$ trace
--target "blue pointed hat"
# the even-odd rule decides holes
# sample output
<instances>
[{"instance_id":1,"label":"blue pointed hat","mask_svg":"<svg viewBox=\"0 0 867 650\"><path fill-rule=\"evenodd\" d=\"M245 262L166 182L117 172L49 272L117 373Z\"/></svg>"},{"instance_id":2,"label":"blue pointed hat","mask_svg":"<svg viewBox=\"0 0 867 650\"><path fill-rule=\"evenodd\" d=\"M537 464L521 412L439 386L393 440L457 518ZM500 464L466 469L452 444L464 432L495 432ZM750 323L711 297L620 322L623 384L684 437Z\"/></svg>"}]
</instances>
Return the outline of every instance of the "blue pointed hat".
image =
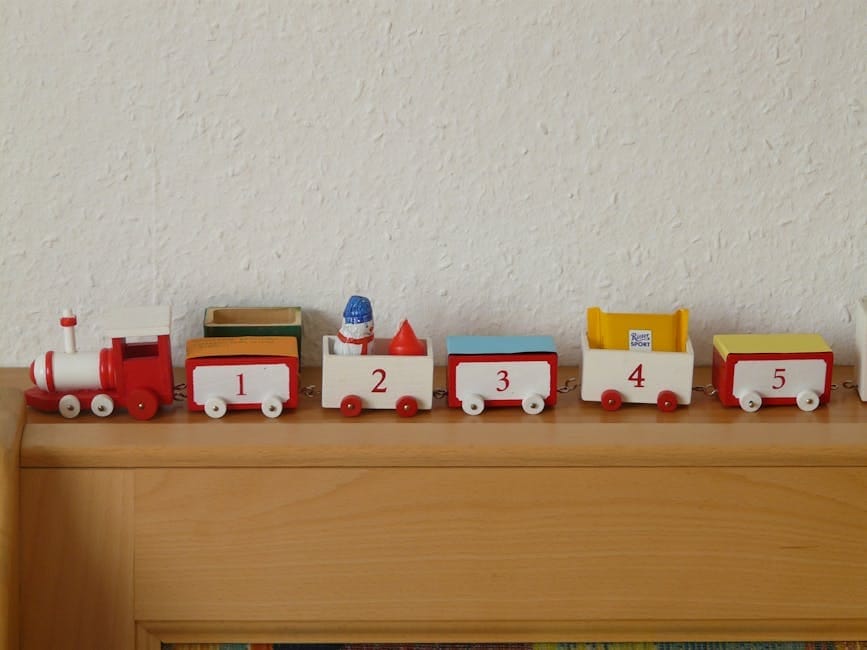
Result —
<instances>
[{"instance_id":1,"label":"blue pointed hat","mask_svg":"<svg viewBox=\"0 0 867 650\"><path fill-rule=\"evenodd\" d=\"M354 295L349 298L343 314L343 318L346 323L351 324L355 324L373 321L373 315L371 303L366 297Z\"/></svg>"}]
</instances>

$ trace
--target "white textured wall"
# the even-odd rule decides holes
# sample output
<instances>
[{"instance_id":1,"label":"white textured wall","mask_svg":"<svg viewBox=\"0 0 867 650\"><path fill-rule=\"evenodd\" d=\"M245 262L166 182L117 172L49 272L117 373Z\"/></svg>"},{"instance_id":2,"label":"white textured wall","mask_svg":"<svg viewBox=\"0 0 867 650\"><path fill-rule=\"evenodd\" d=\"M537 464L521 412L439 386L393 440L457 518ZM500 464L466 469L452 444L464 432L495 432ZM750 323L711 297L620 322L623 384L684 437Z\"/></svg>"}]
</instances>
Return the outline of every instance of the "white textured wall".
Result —
<instances>
[{"instance_id":1,"label":"white textured wall","mask_svg":"<svg viewBox=\"0 0 867 650\"><path fill-rule=\"evenodd\" d=\"M39 352L61 346L56 314L67 304L79 310L81 347L100 344L100 315L106 305L171 303L176 342L200 334L203 308L215 304L301 304L306 310L305 362L318 363L320 334L335 329L347 295L360 291L373 298L380 334L387 336L403 315L441 346L449 333L551 333L568 363L577 363L585 307L596 304L614 311L690 309L698 361L709 363L712 333L735 331L819 331L831 342L841 363L855 360L851 306L865 293L865 245L867 241L867 4L863 0L727 2L518 1L514 2L186 2L5 0L0 7L0 216L2 223L0 365L25 364Z\"/></svg>"}]
</instances>

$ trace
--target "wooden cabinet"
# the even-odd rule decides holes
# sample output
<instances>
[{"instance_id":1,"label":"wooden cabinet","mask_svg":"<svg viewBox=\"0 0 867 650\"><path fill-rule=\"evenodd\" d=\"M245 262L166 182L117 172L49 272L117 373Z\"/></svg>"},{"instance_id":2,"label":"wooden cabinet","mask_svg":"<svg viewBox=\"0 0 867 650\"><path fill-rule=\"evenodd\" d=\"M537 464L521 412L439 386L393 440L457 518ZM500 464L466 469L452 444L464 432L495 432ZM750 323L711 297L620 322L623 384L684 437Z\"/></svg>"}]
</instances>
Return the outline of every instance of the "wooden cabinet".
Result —
<instances>
[{"instance_id":1,"label":"wooden cabinet","mask_svg":"<svg viewBox=\"0 0 867 650\"><path fill-rule=\"evenodd\" d=\"M628 406L613 414L566 393L556 408L533 417L515 409L493 410L472 418L437 401L433 410L406 421L392 412L373 412L348 420L304 397L298 410L271 421L253 413L232 413L218 422L179 408L142 423L121 414L102 420L89 415L71 421L26 410L20 454L20 525L12 531L19 541L20 606L16 607L22 648L159 648L159 641L481 641L867 639L867 409L854 391L840 389L828 407L809 414L793 408L769 408L755 414L724 408L706 395L696 395L691 406L668 415L647 406ZM17 392L0 392L3 431L15 431L22 409ZM317 369L304 370L303 384L318 383Z\"/></svg>"}]
</instances>

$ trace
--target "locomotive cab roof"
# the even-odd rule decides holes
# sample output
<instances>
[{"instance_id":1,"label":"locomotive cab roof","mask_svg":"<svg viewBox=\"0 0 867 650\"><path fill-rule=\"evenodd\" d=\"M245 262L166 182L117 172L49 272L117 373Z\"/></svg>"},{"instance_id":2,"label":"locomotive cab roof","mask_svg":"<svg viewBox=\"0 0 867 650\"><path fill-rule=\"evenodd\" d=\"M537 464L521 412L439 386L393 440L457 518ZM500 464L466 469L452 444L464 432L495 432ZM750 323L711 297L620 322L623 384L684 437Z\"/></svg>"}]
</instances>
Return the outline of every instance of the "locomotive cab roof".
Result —
<instances>
[{"instance_id":1,"label":"locomotive cab roof","mask_svg":"<svg viewBox=\"0 0 867 650\"><path fill-rule=\"evenodd\" d=\"M140 307L115 309L108 313L105 319L104 331L109 338L148 337L166 335L170 334L171 316L171 310L169 306L151 306L147 307Z\"/></svg>"}]
</instances>

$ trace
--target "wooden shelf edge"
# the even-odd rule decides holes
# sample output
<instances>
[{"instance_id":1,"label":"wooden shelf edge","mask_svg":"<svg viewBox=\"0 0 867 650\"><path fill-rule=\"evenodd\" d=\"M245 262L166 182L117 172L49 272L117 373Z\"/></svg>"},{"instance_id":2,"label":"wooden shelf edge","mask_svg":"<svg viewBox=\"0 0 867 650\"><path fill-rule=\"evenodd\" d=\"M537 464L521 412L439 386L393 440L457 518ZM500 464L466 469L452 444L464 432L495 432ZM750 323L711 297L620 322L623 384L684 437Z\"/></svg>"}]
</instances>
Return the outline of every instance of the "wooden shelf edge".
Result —
<instances>
[{"instance_id":1,"label":"wooden shelf edge","mask_svg":"<svg viewBox=\"0 0 867 650\"><path fill-rule=\"evenodd\" d=\"M867 635L867 619L813 620L709 620L699 620L511 621L338 621L309 622L191 621L139 621L137 625L153 637L168 643L271 642L317 643L362 642L366 643L431 642L443 643L544 642L753 641L842 641L862 639Z\"/></svg>"},{"instance_id":2,"label":"wooden shelf edge","mask_svg":"<svg viewBox=\"0 0 867 650\"><path fill-rule=\"evenodd\" d=\"M793 407L769 407L753 414L723 407L713 398L697 394L692 405L664 414L649 405L632 405L610 414L595 404L581 402L575 392L560 396L559 405L534 417L515 409L492 409L475 418L437 402L434 409L407 420L387 411L364 412L359 418L342 418L335 409L322 409L316 399L303 398L298 409L270 421L257 412L234 412L217 421L185 410L181 404L148 422L139 422L122 412L104 420L88 414L72 420L27 409L27 421L21 448L21 466L26 468L276 467L775 467L780 466L867 467L867 407L853 390L838 389L830 404L808 414ZM319 369L305 369L301 383L316 383ZM696 369L696 386L705 382L709 368ZM839 378L851 376L851 367L836 368ZM562 368L561 378L578 374L574 368Z\"/></svg>"},{"instance_id":3,"label":"wooden shelf edge","mask_svg":"<svg viewBox=\"0 0 867 650\"><path fill-rule=\"evenodd\" d=\"M18 556L19 542L19 464L20 448L25 419L25 409L23 396L19 390L0 387L0 648L18 648L19 573Z\"/></svg>"}]
</instances>

